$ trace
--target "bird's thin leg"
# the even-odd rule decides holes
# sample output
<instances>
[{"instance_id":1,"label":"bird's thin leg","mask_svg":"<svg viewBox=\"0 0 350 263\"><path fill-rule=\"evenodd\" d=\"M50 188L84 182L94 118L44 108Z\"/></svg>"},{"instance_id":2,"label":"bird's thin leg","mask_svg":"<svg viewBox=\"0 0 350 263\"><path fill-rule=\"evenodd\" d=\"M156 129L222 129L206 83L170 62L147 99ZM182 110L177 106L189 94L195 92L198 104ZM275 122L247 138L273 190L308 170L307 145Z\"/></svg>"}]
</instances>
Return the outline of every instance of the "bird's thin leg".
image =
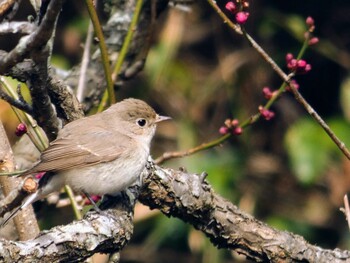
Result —
<instances>
[{"instance_id":1,"label":"bird's thin leg","mask_svg":"<svg viewBox=\"0 0 350 263\"><path fill-rule=\"evenodd\" d=\"M93 206L95 211L99 213L102 213L102 210L98 207L96 203L91 197L88 193L84 192L83 193L88 199Z\"/></svg>"}]
</instances>

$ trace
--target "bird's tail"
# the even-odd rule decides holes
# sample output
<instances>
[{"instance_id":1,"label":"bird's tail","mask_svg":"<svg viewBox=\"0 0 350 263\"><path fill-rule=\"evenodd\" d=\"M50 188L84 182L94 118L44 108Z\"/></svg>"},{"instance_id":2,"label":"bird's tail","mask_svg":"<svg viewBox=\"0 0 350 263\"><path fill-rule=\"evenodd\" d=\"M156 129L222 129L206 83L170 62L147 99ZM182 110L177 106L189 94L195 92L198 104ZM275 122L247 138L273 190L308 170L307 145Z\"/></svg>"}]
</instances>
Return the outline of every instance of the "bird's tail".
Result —
<instances>
[{"instance_id":1,"label":"bird's tail","mask_svg":"<svg viewBox=\"0 0 350 263\"><path fill-rule=\"evenodd\" d=\"M29 205L38 200L39 192L39 191L34 192L36 193L31 194L25 198L20 206L16 208L6 217L5 218L0 224L0 228L4 227L9 221L10 220L16 216L18 212L25 208Z\"/></svg>"}]
</instances>

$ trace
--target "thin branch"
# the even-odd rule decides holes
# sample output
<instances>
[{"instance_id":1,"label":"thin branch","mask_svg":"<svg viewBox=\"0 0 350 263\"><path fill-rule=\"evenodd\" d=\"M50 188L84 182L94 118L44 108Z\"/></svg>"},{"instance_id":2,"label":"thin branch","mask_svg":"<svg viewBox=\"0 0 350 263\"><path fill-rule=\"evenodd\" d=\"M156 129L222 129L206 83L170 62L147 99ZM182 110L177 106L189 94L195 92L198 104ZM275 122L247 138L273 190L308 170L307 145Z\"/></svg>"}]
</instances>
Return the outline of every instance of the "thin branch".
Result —
<instances>
[{"instance_id":1,"label":"thin branch","mask_svg":"<svg viewBox=\"0 0 350 263\"><path fill-rule=\"evenodd\" d=\"M0 81L0 98L4 100L10 104L11 105L31 115L33 114L33 110L31 106L27 103L20 100L14 98L9 95L3 90L2 84Z\"/></svg>"},{"instance_id":2,"label":"thin branch","mask_svg":"<svg viewBox=\"0 0 350 263\"><path fill-rule=\"evenodd\" d=\"M12 108L18 119L21 123L29 124L30 129L28 129L27 134L33 143L37 148L40 152L47 148L47 141L46 136L37 124L35 120L33 119L32 115L27 113L20 110L15 107L12 107ZM2 86L10 96L16 100L22 101L21 100L20 95L15 93L7 82L3 77L0 77L0 83Z\"/></svg>"},{"instance_id":3,"label":"thin branch","mask_svg":"<svg viewBox=\"0 0 350 263\"><path fill-rule=\"evenodd\" d=\"M291 85L289 76L285 73L263 49L242 27L242 32L244 36L249 42L252 46L263 58L282 79L285 82L291 87L291 90L294 95L296 99L304 108L315 120L325 131L337 146L350 161L350 152L342 141L340 140L326 123L303 97L298 90L297 90ZM217 5L215 0L208 0L209 3L213 8L219 15L223 20L227 24L238 33L236 27L237 26L232 26L232 22L221 10Z\"/></svg>"},{"instance_id":4,"label":"thin branch","mask_svg":"<svg viewBox=\"0 0 350 263\"><path fill-rule=\"evenodd\" d=\"M119 54L114 68L111 76L113 84L114 83L116 83L117 79L126 56L133 37L137 24L141 10L143 2L143 0L137 0L136 4L132 19L130 24L122 46ZM101 112L105 106L106 98L106 92L102 98L102 99L97 112Z\"/></svg>"},{"instance_id":5,"label":"thin branch","mask_svg":"<svg viewBox=\"0 0 350 263\"><path fill-rule=\"evenodd\" d=\"M348 225L349 231L350 229L350 211L349 200L347 194L345 194L343 200L344 204L344 208L339 209L344 213L344 214L346 218Z\"/></svg>"},{"instance_id":6,"label":"thin branch","mask_svg":"<svg viewBox=\"0 0 350 263\"><path fill-rule=\"evenodd\" d=\"M51 53L51 45L50 41L53 36L54 29L55 29L58 16L61 10L63 0L51 0L41 23L31 35L22 37L16 47L8 53L2 52L0 59L0 72L5 75L12 67L23 60L31 54L34 64L27 74L30 76L26 81L31 93L33 104L33 114L38 122L45 130L50 140L54 139L58 131L59 123L49 97L47 89L48 75L48 58Z\"/></svg>"},{"instance_id":7,"label":"thin branch","mask_svg":"<svg viewBox=\"0 0 350 263\"><path fill-rule=\"evenodd\" d=\"M118 75L121 69L121 67L127 54L127 52L133 37L141 11L142 6L143 4L143 0L137 0L135 8L133 15L127 34L125 38L121 49L114 68L112 76L113 82L116 82L117 80Z\"/></svg>"},{"instance_id":8,"label":"thin branch","mask_svg":"<svg viewBox=\"0 0 350 263\"><path fill-rule=\"evenodd\" d=\"M296 89L294 87L290 82L290 78L284 72L272 59L260 46L249 34L243 31L244 35L256 51L263 57L265 61L269 63L274 71L291 87L291 90L294 95L296 99L304 108L315 120L324 130L343 153L350 161L350 152L347 148L345 144L341 141L327 124L322 118L303 97L300 92Z\"/></svg>"},{"instance_id":9,"label":"thin branch","mask_svg":"<svg viewBox=\"0 0 350 263\"><path fill-rule=\"evenodd\" d=\"M79 206L76 200L75 195L72 189L69 185L65 185L65 191L67 194L70 201L70 204L72 208L76 219L80 220L81 218L82 220L82 215L80 209L79 211Z\"/></svg>"},{"instance_id":10,"label":"thin branch","mask_svg":"<svg viewBox=\"0 0 350 263\"><path fill-rule=\"evenodd\" d=\"M292 87L291 90L294 95L296 99L305 109L319 124L329 136L337 146L343 153L347 158L349 161L350 159L350 152L348 148L346 147L345 143L341 141L327 124L320 116L304 98L299 91Z\"/></svg>"},{"instance_id":11,"label":"thin branch","mask_svg":"<svg viewBox=\"0 0 350 263\"><path fill-rule=\"evenodd\" d=\"M51 0L46 14L42 22L38 28L34 32L28 36L22 37L16 47L8 53L3 53L0 59L0 75L5 75L9 71L11 67L24 60L32 50L43 46L49 41L51 37L55 27L57 17L61 10L63 0Z\"/></svg>"},{"instance_id":12,"label":"thin branch","mask_svg":"<svg viewBox=\"0 0 350 263\"><path fill-rule=\"evenodd\" d=\"M84 50L82 58L80 71L78 84L76 92L78 101L82 102L84 98L84 92L86 85L86 81L87 69L89 64L90 58L90 51L93 38L93 26L91 20L89 23L86 40L85 41Z\"/></svg>"},{"instance_id":13,"label":"thin branch","mask_svg":"<svg viewBox=\"0 0 350 263\"><path fill-rule=\"evenodd\" d=\"M99 43L101 54L102 60L107 86L109 102L110 105L114 104L116 101L113 82L111 76L111 71L109 61L108 52L105 41L102 29L92 0L85 0L91 20L93 24L95 33L99 41Z\"/></svg>"},{"instance_id":14,"label":"thin branch","mask_svg":"<svg viewBox=\"0 0 350 263\"><path fill-rule=\"evenodd\" d=\"M166 152L164 153L154 161L156 164L160 164L170 159L184 157L198 152L204 150L217 146L221 144L231 136L231 134L226 134L212 141L205 143L202 144L193 148L184 151Z\"/></svg>"},{"instance_id":15,"label":"thin branch","mask_svg":"<svg viewBox=\"0 0 350 263\"><path fill-rule=\"evenodd\" d=\"M232 29L237 33L241 35L242 35L242 30L240 26L232 22L225 14L220 8L217 4L215 0L208 0L208 2L211 6L217 13L222 19L224 23L225 23Z\"/></svg>"},{"instance_id":16,"label":"thin branch","mask_svg":"<svg viewBox=\"0 0 350 263\"><path fill-rule=\"evenodd\" d=\"M152 13L150 0L145 1L139 19L138 25L135 32L121 71L117 76L120 77L119 82L113 84L119 86L122 82L130 79L143 68L144 62L148 53L144 48L146 43L148 43L149 35L151 31L153 14ZM134 12L136 1L129 1L117 0L112 6L108 5L104 10L109 18L107 23L103 25L103 30L110 57L110 59L118 57ZM101 58L100 52L98 49L91 58L86 78L87 79L86 86L85 97L83 102L85 111L89 111L93 106L98 106L105 91L106 85L104 74L100 74L103 70L100 57ZM76 87L78 84L78 77L80 73L80 64L71 70L64 80L71 87ZM160 14L168 8L168 0L156 0L156 18L160 17ZM130 75L130 68L134 72ZM118 6L118 8L113 7Z\"/></svg>"},{"instance_id":17,"label":"thin branch","mask_svg":"<svg viewBox=\"0 0 350 263\"><path fill-rule=\"evenodd\" d=\"M52 73L54 72L49 72L47 87L51 101L55 106L57 112L57 116L62 119L68 122L77 119L81 118L84 114L82 110L82 106L77 99L72 90L65 82L61 80ZM18 80L22 82L26 82L30 77L30 73L32 69L33 64L33 60L27 59L22 62L17 64L9 71L7 75ZM2 53L0 50L0 58Z\"/></svg>"}]
</instances>

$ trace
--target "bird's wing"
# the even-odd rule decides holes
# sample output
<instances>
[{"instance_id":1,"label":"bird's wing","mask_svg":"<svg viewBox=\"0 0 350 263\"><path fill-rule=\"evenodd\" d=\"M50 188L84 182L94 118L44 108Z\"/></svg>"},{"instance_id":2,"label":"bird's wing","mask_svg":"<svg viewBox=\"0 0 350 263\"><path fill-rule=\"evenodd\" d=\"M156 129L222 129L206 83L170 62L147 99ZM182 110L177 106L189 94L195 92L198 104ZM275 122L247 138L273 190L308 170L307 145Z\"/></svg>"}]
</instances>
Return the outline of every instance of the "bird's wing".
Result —
<instances>
[{"instance_id":1,"label":"bird's wing","mask_svg":"<svg viewBox=\"0 0 350 263\"><path fill-rule=\"evenodd\" d=\"M115 131L110 131L102 128L94 127L93 135L88 131L80 133L82 134L72 136L72 133L65 131L64 135L53 141L47 149L42 153L40 162L31 169L24 173L28 174L45 171L54 171L67 170L73 168L79 168L89 166L100 163L107 162L117 159L124 152L126 147L129 147L132 142L128 136Z\"/></svg>"}]
</instances>

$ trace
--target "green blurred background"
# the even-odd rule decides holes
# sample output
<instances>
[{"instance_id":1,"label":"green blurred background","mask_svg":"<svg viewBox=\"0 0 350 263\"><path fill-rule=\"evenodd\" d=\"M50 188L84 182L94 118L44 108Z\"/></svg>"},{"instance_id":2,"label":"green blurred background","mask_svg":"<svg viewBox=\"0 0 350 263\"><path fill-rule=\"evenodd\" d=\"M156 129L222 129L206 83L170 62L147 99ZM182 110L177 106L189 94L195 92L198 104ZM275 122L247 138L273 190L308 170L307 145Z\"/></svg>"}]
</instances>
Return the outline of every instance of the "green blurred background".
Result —
<instances>
[{"instance_id":1,"label":"green blurred background","mask_svg":"<svg viewBox=\"0 0 350 263\"><path fill-rule=\"evenodd\" d=\"M339 208L343 206L343 197L350 188L350 164L327 136L290 94L285 94L271 108L277 115L270 121L261 120L245 130L241 136L232 138L221 146L188 157L167 161L164 166L175 168L184 167L191 173L209 172L208 180L216 191L252 215L274 227L302 235L310 242L326 248L336 248L349 249L350 243L347 222ZM218 130L226 118L237 118L242 121L258 111L258 106L265 102L261 91L264 85L276 90L282 81L241 36L229 29L205 1L197 1L186 13L173 7L159 17L154 41L144 71L117 91L117 99L133 96L146 100L161 113L172 117L174 121L162 124L159 128L152 152L154 159L166 151L184 150L219 137ZM320 43L307 51L305 58L312 66L312 72L297 77L301 93L346 144L350 146L350 79L348 73L350 66L350 1L270 1L250 1L250 16L245 28L280 66L285 69L285 54L289 52L296 54L300 49L306 27L304 21L307 16L313 16L316 26L315 35L320 38ZM135 220L135 233L131 243L122 251L122 262L246 262L235 253L217 249L198 231L176 219L171 218L137 205ZM81 45L86 35L88 16L82 1L67 1L60 18L52 62L59 67L68 69L80 61L83 49ZM1 101L1 114L10 135L16 125L7 109ZM56 218L46 226L71 220L70 215L62 220ZM4 44L11 46L11 40L0 39L1 50ZM43 224L49 218L41 211ZM226 1L216 1L223 7Z\"/></svg>"}]
</instances>

